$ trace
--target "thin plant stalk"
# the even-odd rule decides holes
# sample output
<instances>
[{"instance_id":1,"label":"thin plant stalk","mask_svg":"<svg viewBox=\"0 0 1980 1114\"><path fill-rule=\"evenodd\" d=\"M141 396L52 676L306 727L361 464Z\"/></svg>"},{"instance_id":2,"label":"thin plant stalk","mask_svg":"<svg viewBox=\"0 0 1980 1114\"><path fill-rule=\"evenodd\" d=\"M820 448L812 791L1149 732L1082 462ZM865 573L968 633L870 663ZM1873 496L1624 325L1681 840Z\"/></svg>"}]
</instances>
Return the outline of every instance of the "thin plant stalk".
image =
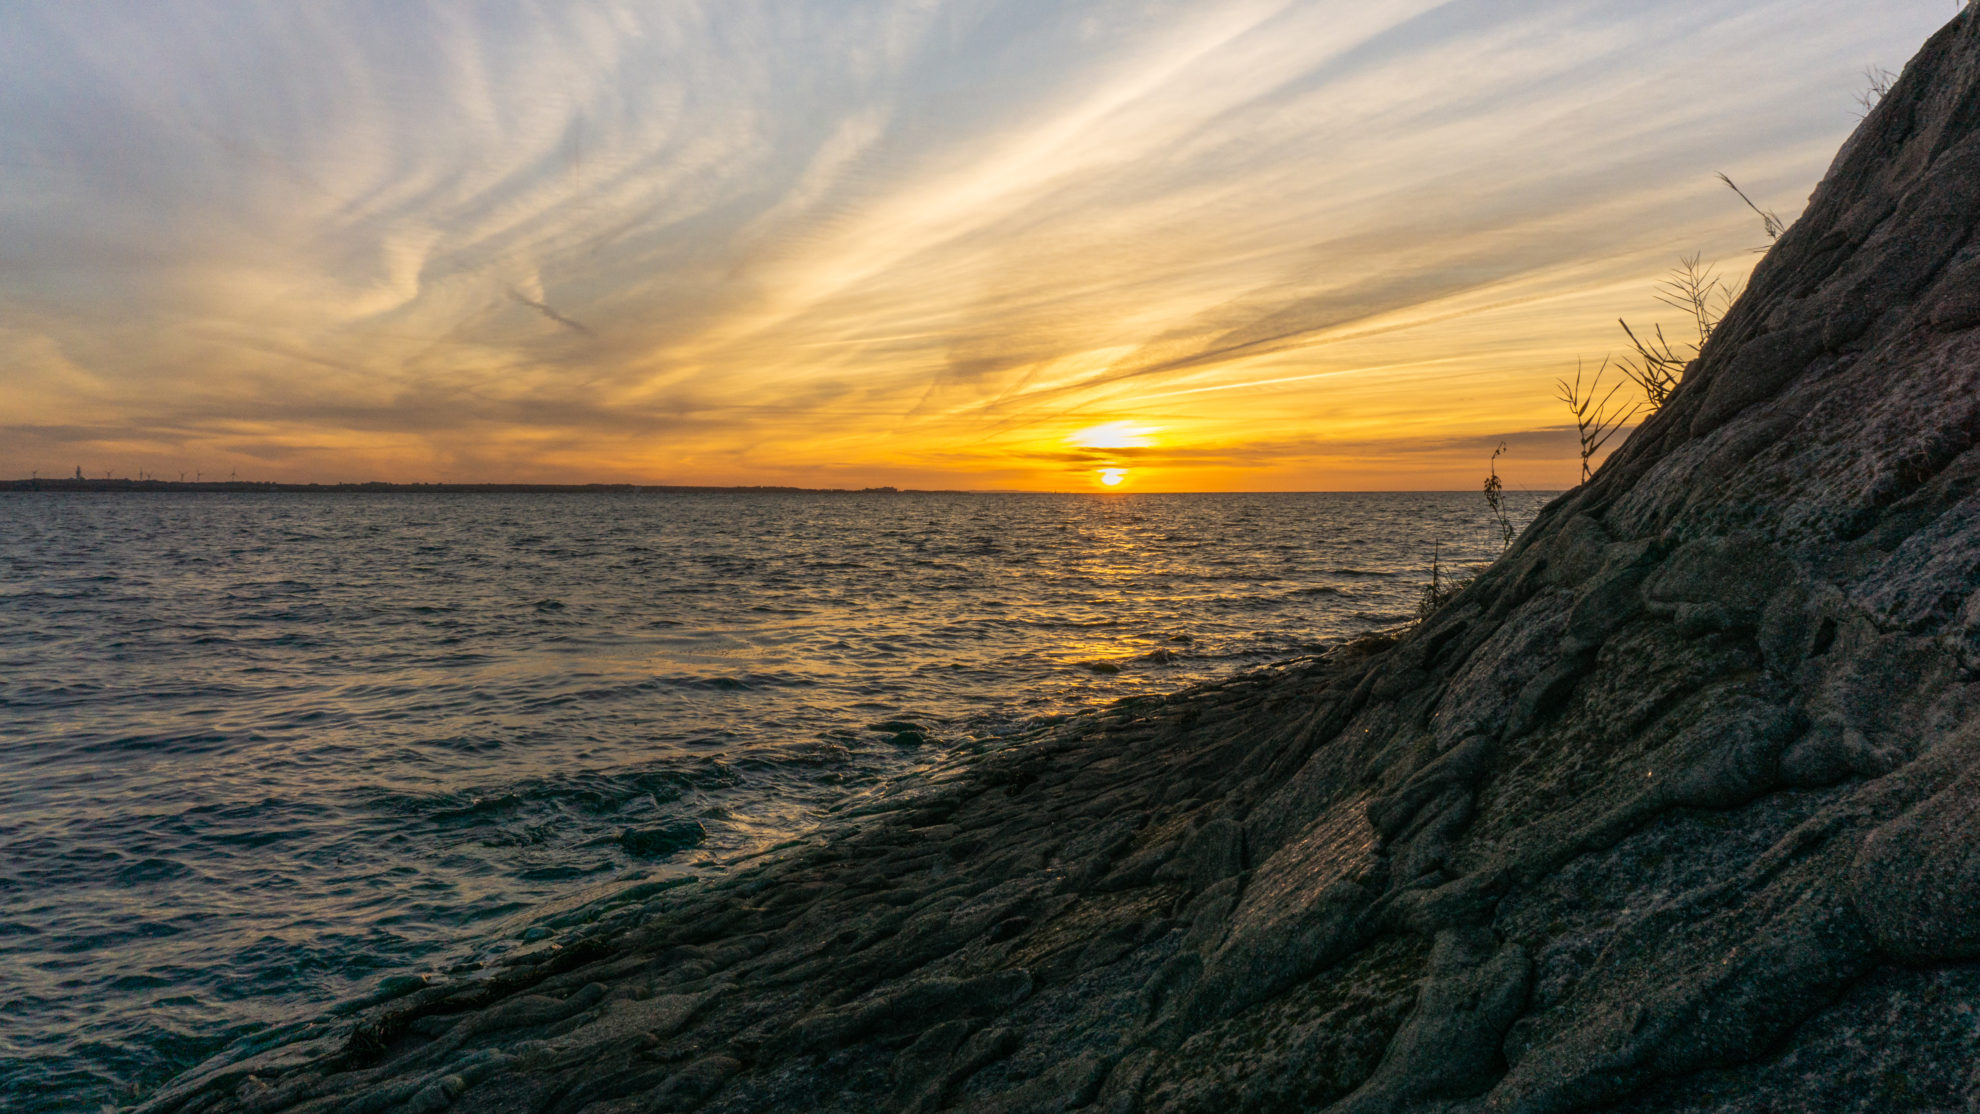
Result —
<instances>
[{"instance_id":1,"label":"thin plant stalk","mask_svg":"<svg viewBox=\"0 0 1980 1114\"><path fill-rule=\"evenodd\" d=\"M1721 172L1716 176L1738 195L1742 201L1762 219L1764 229L1770 240L1776 240L1786 229L1786 222L1771 210L1763 210L1742 191L1727 174Z\"/></svg>"},{"instance_id":2,"label":"thin plant stalk","mask_svg":"<svg viewBox=\"0 0 1980 1114\"><path fill-rule=\"evenodd\" d=\"M1626 408L1615 405L1615 395L1625 384L1613 383L1605 394L1602 390L1602 377L1611 365L1606 357L1592 378L1585 377L1585 365L1578 360L1576 377L1571 383L1564 378L1557 380L1558 396L1569 408L1575 419L1578 431L1583 483L1592 478L1592 460L1612 436L1642 408L1643 403L1633 403Z\"/></svg>"},{"instance_id":3,"label":"thin plant stalk","mask_svg":"<svg viewBox=\"0 0 1980 1114\"><path fill-rule=\"evenodd\" d=\"M1694 325L1695 341L1688 345L1688 353L1679 353L1658 324L1649 335L1639 334L1623 318L1618 319L1633 352L1616 360L1618 369L1642 390L1649 414L1658 412L1682 378L1685 369L1698 354L1737 294L1735 286L1716 276L1697 254L1681 257L1679 265L1658 285L1657 300L1689 315Z\"/></svg>"},{"instance_id":4,"label":"thin plant stalk","mask_svg":"<svg viewBox=\"0 0 1980 1114\"><path fill-rule=\"evenodd\" d=\"M1483 483L1483 496L1495 519L1495 524L1502 540L1502 550L1509 549L1516 537L1516 533L1504 509L1502 481L1496 472L1496 460L1509 449L1503 440L1491 455L1488 474Z\"/></svg>"}]
</instances>

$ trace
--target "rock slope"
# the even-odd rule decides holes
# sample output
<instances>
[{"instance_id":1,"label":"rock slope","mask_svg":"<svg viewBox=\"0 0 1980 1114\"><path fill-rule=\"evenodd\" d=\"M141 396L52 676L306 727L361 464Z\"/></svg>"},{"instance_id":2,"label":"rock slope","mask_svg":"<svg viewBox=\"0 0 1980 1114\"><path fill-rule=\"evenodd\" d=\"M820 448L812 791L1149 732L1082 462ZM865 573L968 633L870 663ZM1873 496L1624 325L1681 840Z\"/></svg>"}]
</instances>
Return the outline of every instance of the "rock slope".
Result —
<instances>
[{"instance_id":1,"label":"rock slope","mask_svg":"<svg viewBox=\"0 0 1980 1114\"><path fill-rule=\"evenodd\" d=\"M645 896L484 978L419 988L249 1060L206 1068L153 1098L152 1111L1107 1111L1563 1112L1980 1110L1980 388L1980 23L1963 14L1930 41L1844 149L1802 216L1768 255L1675 396L1588 484L1550 505L1501 563L1403 638L1370 636L1313 661L1110 710L959 764L944 780L882 802L723 880Z\"/></svg>"}]
</instances>

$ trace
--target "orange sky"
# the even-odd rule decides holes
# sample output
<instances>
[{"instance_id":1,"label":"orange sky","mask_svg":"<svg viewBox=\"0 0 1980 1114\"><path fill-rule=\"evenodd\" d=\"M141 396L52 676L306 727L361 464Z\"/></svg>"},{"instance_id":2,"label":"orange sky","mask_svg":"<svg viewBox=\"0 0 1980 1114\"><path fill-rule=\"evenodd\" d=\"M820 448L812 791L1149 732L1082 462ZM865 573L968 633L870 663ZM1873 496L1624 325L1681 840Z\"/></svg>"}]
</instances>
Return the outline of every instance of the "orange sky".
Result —
<instances>
[{"instance_id":1,"label":"orange sky","mask_svg":"<svg viewBox=\"0 0 1980 1114\"><path fill-rule=\"evenodd\" d=\"M1695 253L1737 278L1763 239L1758 220L1712 177L1726 170L1760 202L1792 217L1855 121L1865 66L1898 67L1949 12L1944 3L1285 3L1272 0L1023 4L937 0L588 6L575 15L480 4L427 13L330 5L8 6L0 40L29 45L0 76L0 371L0 475L183 473L292 481L503 480L1094 490L1113 468L1127 491L1475 488L1496 443L1509 487L1567 487L1579 471L1552 380L1619 347L1615 317L1676 322L1651 287L1680 254Z\"/></svg>"}]
</instances>

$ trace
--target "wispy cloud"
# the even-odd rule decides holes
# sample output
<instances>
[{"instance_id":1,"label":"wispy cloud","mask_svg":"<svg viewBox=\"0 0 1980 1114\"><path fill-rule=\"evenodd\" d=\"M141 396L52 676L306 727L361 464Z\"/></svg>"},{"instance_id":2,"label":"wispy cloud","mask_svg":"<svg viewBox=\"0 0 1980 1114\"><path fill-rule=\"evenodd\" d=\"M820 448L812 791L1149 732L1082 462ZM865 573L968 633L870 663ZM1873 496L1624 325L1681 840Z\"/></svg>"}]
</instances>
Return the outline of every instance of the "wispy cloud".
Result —
<instances>
[{"instance_id":1,"label":"wispy cloud","mask_svg":"<svg viewBox=\"0 0 1980 1114\"><path fill-rule=\"evenodd\" d=\"M1597 2L1178 0L1046 4L1003 0L720 1L589 5L196 2L167 8L50 0L0 8L0 408L9 414L0 471L260 467L289 478L423 476L1067 486L1105 453L1066 442L1081 427L1132 420L1163 429L1153 444L1122 447L1148 486L1469 486L1476 446L1530 435L1534 476L1569 478L1571 452L1550 441L1552 375L1580 354L1600 356L1617 312L1650 315L1649 282L1681 251L1750 263L1751 217L1711 177L1725 169L1766 204L1792 213L1850 126L1862 66L1897 66L1947 13L1939 3Z\"/></svg>"},{"instance_id":2,"label":"wispy cloud","mask_svg":"<svg viewBox=\"0 0 1980 1114\"><path fill-rule=\"evenodd\" d=\"M594 331L589 327L564 315L542 301L528 297L519 291L510 289L510 297L519 304L536 311L545 318L563 327L587 336L595 336Z\"/></svg>"}]
</instances>

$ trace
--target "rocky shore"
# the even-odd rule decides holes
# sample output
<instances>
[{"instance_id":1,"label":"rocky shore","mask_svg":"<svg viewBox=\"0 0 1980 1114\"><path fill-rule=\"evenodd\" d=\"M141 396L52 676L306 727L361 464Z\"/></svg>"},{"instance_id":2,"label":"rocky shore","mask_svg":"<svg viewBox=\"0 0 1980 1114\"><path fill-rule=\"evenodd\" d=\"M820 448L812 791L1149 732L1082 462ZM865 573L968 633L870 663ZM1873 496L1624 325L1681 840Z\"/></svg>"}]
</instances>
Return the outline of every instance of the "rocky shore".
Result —
<instances>
[{"instance_id":1,"label":"rocky shore","mask_svg":"<svg viewBox=\"0 0 1980 1114\"><path fill-rule=\"evenodd\" d=\"M632 897L492 974L407 991L251 1059L206 1067L151 1098L156 1112L1137 1111L1956 1111L1980 1109L1980 330L1980 25L1965 12L1930 41L1845 147L1801 218L1780 238L1671 400L1586 485L1551 504L1498 564L1416 629L1344 644L1321 658L1087 716L958 764L935 783L881 800L721 880Z\"/></svg>"}]
</instances>

